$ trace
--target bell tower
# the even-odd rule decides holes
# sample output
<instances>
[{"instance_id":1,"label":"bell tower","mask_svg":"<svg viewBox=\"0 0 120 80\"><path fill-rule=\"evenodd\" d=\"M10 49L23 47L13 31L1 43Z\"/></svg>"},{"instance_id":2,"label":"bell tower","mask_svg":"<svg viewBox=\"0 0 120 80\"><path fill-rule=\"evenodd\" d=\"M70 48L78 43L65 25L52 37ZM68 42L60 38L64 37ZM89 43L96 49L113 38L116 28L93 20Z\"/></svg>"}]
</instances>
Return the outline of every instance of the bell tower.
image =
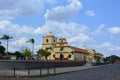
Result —
<instances>
[{"instance_id":1,"label":"bell tower","mask_svg":"<svg viewBox=\"0 0 120 80\"><path fill-rule=\"evenodd\" d=\"M42 49L51 48L49 47L54 48L57 42L57 39L52 32L50 32L45 36L43 37L42 42Z\"/></svg>"}]
</instances>

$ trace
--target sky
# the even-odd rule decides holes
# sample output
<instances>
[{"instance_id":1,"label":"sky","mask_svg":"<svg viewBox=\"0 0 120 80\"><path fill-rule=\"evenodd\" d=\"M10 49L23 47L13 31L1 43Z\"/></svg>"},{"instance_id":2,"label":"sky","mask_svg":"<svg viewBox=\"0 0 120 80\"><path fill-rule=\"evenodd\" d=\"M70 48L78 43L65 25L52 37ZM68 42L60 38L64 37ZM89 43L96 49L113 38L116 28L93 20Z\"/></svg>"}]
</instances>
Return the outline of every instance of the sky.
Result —
<instances>
[{"instance_id":1,"label":"sky","mask_svg":"<svg viewBox=\"0 0 120 80\"><path fill-rule=\"evenodd\" d=\"M83 48L84 45L88 48L97 50L95 51L101 53L105 56L115 55L120 56L120 9L119 0L0 0L0 37L1 37L6 34L7 35L12 36L13 38L9 40L9 51L12 52L17 51L21 51L25 48L32 48L30 43L26 43L26 41L32 38L36 39L35 40L35 52L39 49L41 48L42 41L42 37L46 35L48 32L52 31L57 38L66 38L68 42L69 45L78 47ZM2 41L1 45L5 46L6 48L6 41Z\"/></svg>"}]
</instances>

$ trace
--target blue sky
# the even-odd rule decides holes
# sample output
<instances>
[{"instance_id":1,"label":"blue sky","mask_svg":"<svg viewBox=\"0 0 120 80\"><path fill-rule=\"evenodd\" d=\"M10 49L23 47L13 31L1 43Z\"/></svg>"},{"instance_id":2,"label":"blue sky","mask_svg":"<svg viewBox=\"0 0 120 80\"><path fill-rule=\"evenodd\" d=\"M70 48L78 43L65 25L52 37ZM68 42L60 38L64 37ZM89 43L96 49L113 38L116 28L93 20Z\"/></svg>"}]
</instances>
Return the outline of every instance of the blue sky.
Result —
<instances>
[{"instance_id":1,"label":"blue sky","mask_svg":"<svg viewBox=\"0 0 120 80\"><path fill-rule=\"evenodd\" d=\"M31 48L31 44L26 43L26 40L33 38L35 39L35 51L42 47L41 46L42 36L44 36L50 31L52 31L56 37L60 38L62 37L66 38L69 44L70 45L82 48L85 45L89 48L95 49L96 51L101 53L105 56L108 56L114 54L120 56L120 14L120 4L119 6L120 1L112 0L0 0L0 36L3 37L1 36L5 34L15 37L9 41L9 51L20 51L27 47L27 48ZM2 45L6 46L6 42L1 40L2 44Z\"/></svg>"}]
</instances>

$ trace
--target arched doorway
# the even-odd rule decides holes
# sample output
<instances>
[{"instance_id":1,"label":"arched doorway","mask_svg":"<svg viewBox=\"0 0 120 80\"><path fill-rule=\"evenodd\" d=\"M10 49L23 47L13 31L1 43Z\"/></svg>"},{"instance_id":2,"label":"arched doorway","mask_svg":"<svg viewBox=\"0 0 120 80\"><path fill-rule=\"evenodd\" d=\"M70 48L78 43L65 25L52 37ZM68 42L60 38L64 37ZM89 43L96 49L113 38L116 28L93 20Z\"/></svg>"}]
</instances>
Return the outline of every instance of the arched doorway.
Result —
<instances>
[{"instance_id":1,"label":"arched doorway","mask_svg":"<svg viewBox=\"0 0 120 80\"><path fill-rule=\"evenodd\" d=\"M60 60L64 60L64 58L63 54L60 54Z\"/></svg>"}]
</instances>

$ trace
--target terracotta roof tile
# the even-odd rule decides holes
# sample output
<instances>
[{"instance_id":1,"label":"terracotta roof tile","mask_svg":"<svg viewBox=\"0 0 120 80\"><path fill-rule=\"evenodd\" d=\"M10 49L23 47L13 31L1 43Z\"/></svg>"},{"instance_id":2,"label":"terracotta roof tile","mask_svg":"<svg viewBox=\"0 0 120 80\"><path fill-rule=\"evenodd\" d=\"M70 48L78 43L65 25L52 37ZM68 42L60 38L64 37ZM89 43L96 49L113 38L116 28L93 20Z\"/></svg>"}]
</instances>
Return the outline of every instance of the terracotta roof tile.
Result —
<instances>
[{"instance_id":1,"label":"terracotta roof tile","mask_svg":"<svg viewBox=\"0 0 120 80\"><path fill-rule=\"evenodd\" d=\"M72 46L68 46L76 52L87 54L89 53L85 53L87 52L83 49Z\"/></svg>"}]
</instances>

